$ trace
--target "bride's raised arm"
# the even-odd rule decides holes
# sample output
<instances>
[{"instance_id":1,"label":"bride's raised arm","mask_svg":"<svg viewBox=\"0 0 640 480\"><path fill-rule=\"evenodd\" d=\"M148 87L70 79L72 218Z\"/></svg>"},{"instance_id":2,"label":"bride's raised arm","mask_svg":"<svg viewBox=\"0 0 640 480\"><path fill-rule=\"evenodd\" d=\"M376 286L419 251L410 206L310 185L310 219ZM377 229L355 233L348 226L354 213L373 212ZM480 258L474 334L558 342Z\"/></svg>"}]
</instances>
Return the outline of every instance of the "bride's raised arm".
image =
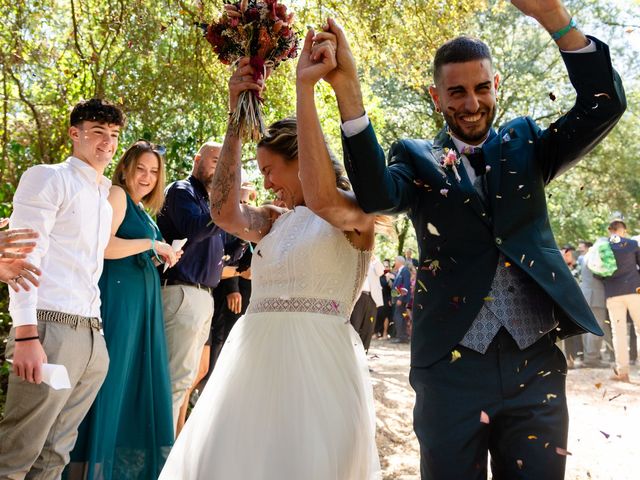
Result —
<instances>
[{"instance_id":1,"label":"bride's raised arm","mask_svg":"<svg viewBox=\"0 0 640 480\"><path fill-rule=\"evenodd\" d=\"M249 205L241 204L241 163L242 141L229 125L226 133L216 168L210 195L211 207L211 216L216 225L235 236L251 242L257 242L270 231L274 218L278 215L275 209L271 207L254 207ZM237 106L238 98L241 92L247 90L255 90L259 93L263 87L263 80L253 81L253 68L249 64L249 58L242 58L239 62L237 68L229 80L229 103L230 111L234 111Z\"/></svg>"},{"instance_id":2,"label":"bride's raised arm","mask_svg":"<svg viewBox=\"0 0 640 480\"><path fill-rule=\"evenodd\" d=\"M367 249L372 247L374 238L374 216L364 213L358 204L352 192L337 188L334 167L320 124L315 103L314 92L315 84L325 75L336 67L335 50L336 41L332 34L325 32L316 34L310 29L305 39L298 63L296 80L297 98L297 122L299 174L303 189L305 205L315 213L336 227L344 231L358 248Z\"/></svg>"}]
</instances>

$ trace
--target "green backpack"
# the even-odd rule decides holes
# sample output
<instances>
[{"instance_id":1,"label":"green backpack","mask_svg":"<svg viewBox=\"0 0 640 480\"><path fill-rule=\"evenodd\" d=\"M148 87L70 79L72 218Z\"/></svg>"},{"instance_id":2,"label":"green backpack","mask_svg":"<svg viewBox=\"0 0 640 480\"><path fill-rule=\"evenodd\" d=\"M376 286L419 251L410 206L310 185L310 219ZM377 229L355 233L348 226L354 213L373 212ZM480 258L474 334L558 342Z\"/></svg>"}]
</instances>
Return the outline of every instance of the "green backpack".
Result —
<instances>
[{"instance_id":1,"label":"green backpack","mask_svg":"<svg viewBox=\"0 0 640 480\"><path fill-rule=\"evenodd\" d=\"M589 250L586 256L586 261L587 267L592 273L601 277L609 277L615 273L617 269L617 265L615 257L608 239L602 238L597 240Z\"/></svg>"}]
</instances>

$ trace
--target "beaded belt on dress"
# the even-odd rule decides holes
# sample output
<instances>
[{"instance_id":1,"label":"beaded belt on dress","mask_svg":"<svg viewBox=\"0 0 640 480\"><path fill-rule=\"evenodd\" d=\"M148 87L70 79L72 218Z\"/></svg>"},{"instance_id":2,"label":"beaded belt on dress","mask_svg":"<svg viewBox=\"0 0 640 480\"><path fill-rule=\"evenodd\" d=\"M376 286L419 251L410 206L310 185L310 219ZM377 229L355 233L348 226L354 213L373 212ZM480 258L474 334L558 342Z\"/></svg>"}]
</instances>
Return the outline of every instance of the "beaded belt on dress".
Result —
<instances>
[{"instance_id":1,"label":"beaded belt on dress","mask_svg":"<svg viewBox=\"0 0 640 480\"><path fill-rule=\"evenodd\" d=\"M338 316L342 317L345 316L341 303L335 300L309 297L290 297L286 298L280 297L266 297L251 301L247 309L247 313L276 312L292 312L315 313Z\"/></svg>"},{"instance_id":2,"label":"beaded belt on dress","mask_svg":"<svg viewBox=\"0 0 640 480\"><path fill-rule=\"evenodd\" d=\"M81 327L85 327L97 330L101 330L102 324L99 318L95 317L88 317L56 311L38 309L36 313L38 321L63 324L73 326L74 328Z\"/></svg>"}]
</instances>

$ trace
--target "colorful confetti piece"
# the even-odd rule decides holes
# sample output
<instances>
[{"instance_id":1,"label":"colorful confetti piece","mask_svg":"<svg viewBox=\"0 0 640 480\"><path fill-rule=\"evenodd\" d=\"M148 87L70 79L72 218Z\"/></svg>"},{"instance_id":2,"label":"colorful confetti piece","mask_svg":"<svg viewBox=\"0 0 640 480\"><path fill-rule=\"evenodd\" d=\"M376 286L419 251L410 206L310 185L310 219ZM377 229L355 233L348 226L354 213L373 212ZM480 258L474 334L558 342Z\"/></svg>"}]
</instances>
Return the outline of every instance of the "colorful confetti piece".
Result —
<instances>
[{"instance_id":1,"label":"colorful confetti piece","mask_svg":"<svg viewBox=\"0 0 640 480\"><path fill-rule=\"evenodd\" d=\"M440 234L438 230L432 223L428 223L427 225L427 229L431 235L438 236L440 236Z\"/></svg>"},{"instance_id":2,"label":"colorful confetti piece","mask_svg":"<svg viewBox=\"0 0 640 480\"><path fill-rule=\"evenodd\" d=\"M453 350L451 353L451 358L450 363L453 363L461 358L461 353L457 350Z\"/></svg>"},{"instance_id":3,"label":"colorful confetti piece","mask_svg":"<svg viewBox=\"0 0 640 480\"><path fill-rule=\"evenodd\" d=\"M490 423L490 419L488 414L484 411L481 411L480 418L480 422L484 424L488 424Z\"/></svg>"}]
</instances>

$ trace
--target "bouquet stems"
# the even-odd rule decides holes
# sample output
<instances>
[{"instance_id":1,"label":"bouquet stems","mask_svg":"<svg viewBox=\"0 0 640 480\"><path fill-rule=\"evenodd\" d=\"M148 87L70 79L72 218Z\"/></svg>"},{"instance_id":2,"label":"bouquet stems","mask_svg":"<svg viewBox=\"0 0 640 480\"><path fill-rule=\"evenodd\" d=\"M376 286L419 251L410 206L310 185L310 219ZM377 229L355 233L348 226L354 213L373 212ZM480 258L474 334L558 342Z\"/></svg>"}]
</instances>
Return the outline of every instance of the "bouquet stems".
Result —
<instances>
[{"instance_id":1,"label":"bouquet stems","mask_svg":"<svg viewBox=\"0 0 640 480\"><path fill-rule=\"evenodd\" d=\"M256 142L260 140L266 132L262 113L261 100L253 91L248 90L241 93L239 97L237 107L231 116L231 127L234 133L244 140L250 140Z\"/></svg>"}]
</instances>

